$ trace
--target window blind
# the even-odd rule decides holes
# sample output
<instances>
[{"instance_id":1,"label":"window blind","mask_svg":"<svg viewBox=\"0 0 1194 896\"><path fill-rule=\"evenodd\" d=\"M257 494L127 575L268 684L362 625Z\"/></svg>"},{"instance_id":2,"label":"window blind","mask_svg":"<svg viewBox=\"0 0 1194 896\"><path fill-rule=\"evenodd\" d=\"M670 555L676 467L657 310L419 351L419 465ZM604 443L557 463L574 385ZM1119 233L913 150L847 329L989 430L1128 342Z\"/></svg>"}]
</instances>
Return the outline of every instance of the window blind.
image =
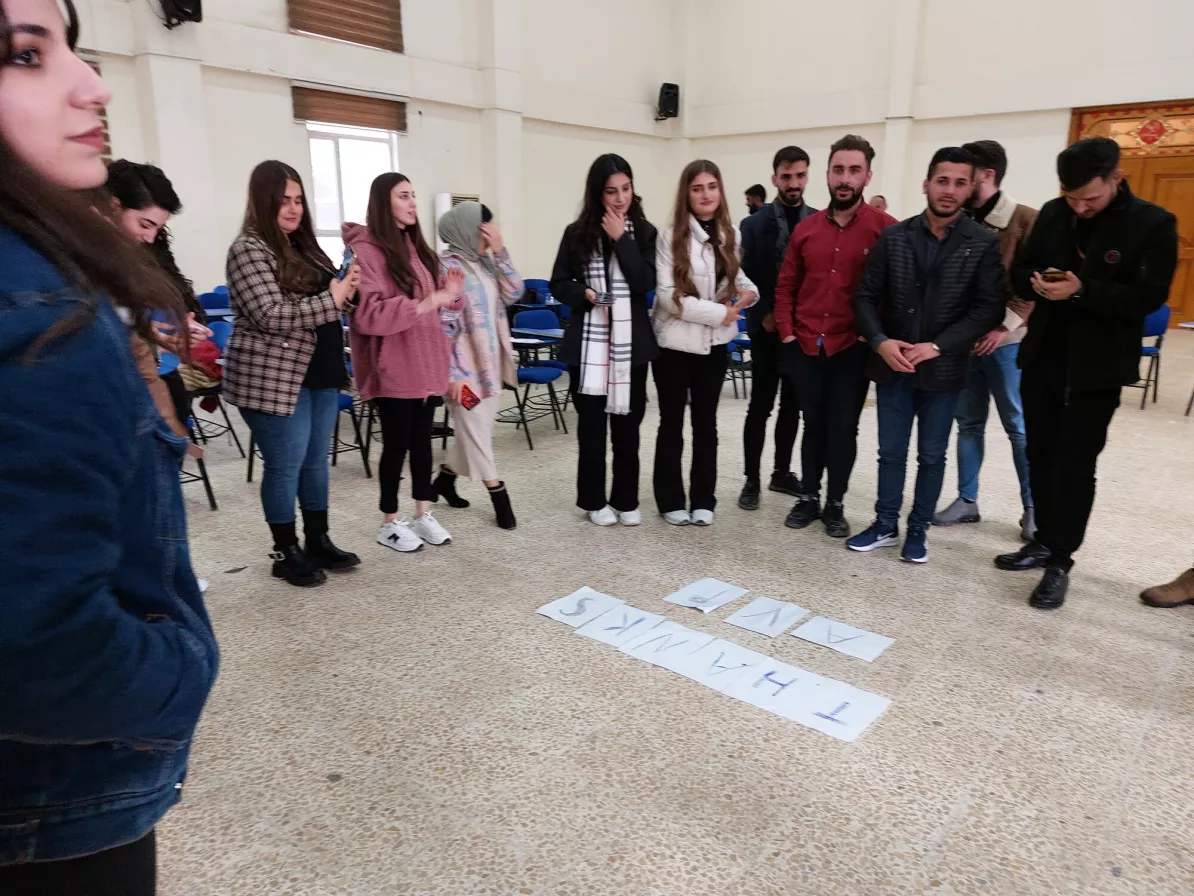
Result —
<instances>
[{"instance_id":1,"label":"window blind","mask_svg":"<svg viewBox=\"0 0 1194 896\"><path fill-rule=\"evenodd\" d=\"M404 52L400 0L288 0L289 21L291 29L399 53Z\"/></svg>"},{"instance_id":2,"label":"window blind","mask_svg":"<svg viewBox=\"0 0 1194 896\"><path fill-rule=\"evenodd\" d=\"M407 115L406 102L293 86L292 93L295 120L317 122L346 126L370 128L405 133L407 129Z\"/></svg>"}]
</instances>

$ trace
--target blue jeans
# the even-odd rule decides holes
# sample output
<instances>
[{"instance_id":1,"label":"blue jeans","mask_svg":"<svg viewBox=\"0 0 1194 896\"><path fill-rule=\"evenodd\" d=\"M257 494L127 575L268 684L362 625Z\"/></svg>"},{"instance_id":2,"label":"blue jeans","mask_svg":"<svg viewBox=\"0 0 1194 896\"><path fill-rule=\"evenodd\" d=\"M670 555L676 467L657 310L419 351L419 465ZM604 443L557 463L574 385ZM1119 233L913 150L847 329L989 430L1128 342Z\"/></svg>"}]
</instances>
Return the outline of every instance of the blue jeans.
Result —
<instances>
[{"instance_id":1,"label":"blue jeans","mask_svg":"<svg viewBox=\"0 0 1194 896\"><path fill-rule=\"evenodd\" d=\"M300 390L294 414L289 417L242 409L241 413L261 450L264 471L262 477L261 498L267 524L292 524L296 520L295 499L305 511L323 511L328 509L329 479L329 455L332 437L339 409L339 394L337 389Z\"/></svg>"},{"instance_id":2,"label":"blue jeans","mask_svg":"<svg viewBox=\"0 0 1194 896\"><path fill-rule=\"evenodd\" d=\"M908 527L925 529L930 525L943 483L949 438L960 392L930 392L915 387L915 375L893 373L890 382L877 386L879 455L878 498L876 502L877 521L892 530L898 525L906 474L908 448L914 419L918 429L918 468L913 506L908 519Z\"/></svg>"},{"instance_id":3,"label":"blue jeans","mask_svg":"<svg viewBox=\"0 0 1194 896\"><path fill-rule=\"evenodd\" d=\"M1030 489L1024 416L1021 399L1021 372L1017 366L1019 343L997 348L991 355L971 357L968 384L959 397L956 416L958 425L957 452L959 496L973 502L978 498L979 474L984 459L985 435L991 396L993 397L1004 429L1011 443L1014 466L1019 480L1022 506L1033 507L1033 501Z\"/></svg>"}]
</instances>

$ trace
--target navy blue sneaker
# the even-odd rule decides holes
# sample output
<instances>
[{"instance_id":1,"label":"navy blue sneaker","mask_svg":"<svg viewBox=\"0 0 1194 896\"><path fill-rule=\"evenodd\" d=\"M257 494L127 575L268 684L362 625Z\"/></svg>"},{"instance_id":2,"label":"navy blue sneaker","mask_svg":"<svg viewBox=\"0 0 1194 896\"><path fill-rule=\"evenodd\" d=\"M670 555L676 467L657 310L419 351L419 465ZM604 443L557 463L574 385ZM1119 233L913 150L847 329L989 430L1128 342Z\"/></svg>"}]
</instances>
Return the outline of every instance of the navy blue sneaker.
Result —
<instances>
[{"instance_id":1,"label":"navy blue sneaker","mask_svg":"<svg viewBox=\"0 0 1194 896\"><path fill-rule=\"evenodd\" d=\"M927 542L925 529L921 527L909 527L906 539L902 550L901 559L907 562L916 563L926 563L928 559L927 552Z\"/></svg>"},{"instance_id":2,"label":"navy blue sneaker","mask_svg":"<svg viewBox=\"0 0 1194 896\"><path fill-rule=\"evenodd\" d=\"M869 552L878 548L897 545L899 541L899 534L898 527L890 527L877 521L864 531L850 538L846 542L847 547L852 550L862 552Z\"/></svg>"}]
</instances>

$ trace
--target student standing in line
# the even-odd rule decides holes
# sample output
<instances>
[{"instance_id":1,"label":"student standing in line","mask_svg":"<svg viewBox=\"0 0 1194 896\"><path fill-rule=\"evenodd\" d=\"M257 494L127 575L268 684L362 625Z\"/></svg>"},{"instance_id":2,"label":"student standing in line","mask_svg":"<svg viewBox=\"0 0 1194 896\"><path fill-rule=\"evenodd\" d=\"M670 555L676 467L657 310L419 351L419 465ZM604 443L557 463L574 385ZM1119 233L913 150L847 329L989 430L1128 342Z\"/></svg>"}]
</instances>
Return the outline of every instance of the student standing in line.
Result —
<instances>
[{"instance_id":1,"label":"student standing in line","mask_svg":"<svg viewBox=\"0 0 1194 896\"><path fill-rule=\"evenodd\" d=\"M681 175L670 226L661 233L656 252L657 290L653 324L661 351L653 366L660 408L660 423L656 444L654 474L654 492L658 510L668 524L709 526L714 520L717 467L717 410L728 362L727 344L736 337L743 312L759 299L755 287L740 267L740 237L730 217L719 168L709 160L691 162ZM693 450L690 477L691 513L686 500L681 464L685 408L691 403Z\"/></svg>"},{"instance_id":2,"label":"student standing in line","mask_svg":"<svg viewBox=\"0 0 1194 896\"><path fill-rule=\"evenodd\" d=\"M760 184L755 184L745 190L745 197L748 213L752 216L763 209L767 204L765 188Z\"/></svg>"},{"instance_id":3,"label":"student standing in line","mask_svg":"<svg viewBox=\"0 0 1194 896\"><path fill-rule=\"evenodd\" d=\"M906 475L908 447L914 421L918 439L918 473L902 559L914 563L927 563L927 532L943 482L947 448L959 394L966 384L970 354L976 342L1002 319L1006 294L1005 277L996 236L963 214L973 186L974 157L959 147L945 147L934 154L924 182L927 211L886 229L873 247L853 303L857 328L875 354L869 364L878 389L879 475L875 523L846 542L849 549L866 552L899 543L898 524Z\"/></svg>"},{"instance_id":4,"label":"student standing in line","mask_svg":"<svg viewBox=\"0 0 1194 896\"><path fill-rule=\"evenodd\" d=\"M770 491L797 497L803 493L801 479L790 470L800 419L798 394L791 376L782 370L780 337L777 331L776 304L776 282L792 234L798 224L816 212L804 200L809 168L809 155L798 146L786 146L774 155L772 182L777 191L777 199L761 213L747 219L741 224L742 269L757 287L760 301L747 311L747 329L751 342L752 386L743 432L743 444L746 481L738 499L739 508L755 511L760 506L762 456L765 448L767 424L778 396L779 406L774 431L774 463L768 486Z\"/></svg>"},{"instance_id":5,"label":"student standing in line","mask_svg":"<svg viewBox=\"0 0 1194 896\"><path fill-rule=\"evenodd\" d=\"M377 542L399 552L416 552L426 543L443 546L452 538L430 511L436 495L432 482L432 424L434 414L448 388L451 346L440 318L441 309L460 310L463 280L458 271L445 280L445 289L438 289L440 261L421 233L414 187L404 174L388 173L378 176L372 184L365 226L346 222L341 230L345 244L354 252L361 271L359 302L349 321L355 384L362 399L373 402L382 427L383 450L379 464L380 506L384 518ZM414 521L399 519L399 485L404 461L409 453L412 498L417 502Z\"/></svg>"},{"instance_id":6,"label":"student standing in line","mask_svg":"<svg viewBox=\"0 0 1194 896\"><path fill-rule=\"evenodd\" d=\"M978 500L979 477L985 453L985 434L992 397L1012 448L1012 458L1019 482L1023 514L1020 521L1022 541L1030 542L1035 536L1034 505L1030 488L1018 353L1034 305L1015 296L1009 277L1005 320L977 343L970 361L967 385L959 399L957 411L957 450L958 498L934 516L933 524L940 527L981 521ZM972 219L998 235L1003 263L1008 271L1027 240L1037 216L1037 209L1019 204L1001 189L1008 163L1005 149L995 141L985 140L963 145L976 158L976 184L969 206Z\"/></svg>"},{"instance_id":7,"label":"student standing in line","mask_svg":"<svg viewBox=\"0 0 1194 896\"><path fill-rule=\"evenodd\" d=\"M182 795L191 740L218 669L217 645L190 561L178 469L187 444L160 417L133 363L127 322L160 311L180 325L188 313L172 282L146 254L93 208L86 193L105 184L103 110L111 96L98 75L72 52L79 27L73 4L48 0L0 0L0 396L0 689L0 892L7 896L153 896L156 889L155 826Z\"/></svg>"},{"instance_id":8,"label":"student standing in line","mask_svg":"<svg viewBox=\"0 0 1194 896\"><path fill-rule=\"evenodd\" d=\"M659 353L645 296L656 286L655 262L657 231L644 217L641 200L635 193L631 167L622 157L609 153L598 158L589 169L580 217L565 229L550 280L552 294L575 311L558 354L569 366L570 385L578 417L577 503L597 526L640 526L639 495L639 433L645 412L648 365ZM606 489L607 420L613 454L612 492Z\"/></svg>"},{"instance_id":9,"label":"student standing in line","mask_svg":"<svg viewBox=\"0 0 1194 896\"><path fill-rule=\"evenodd\" d=\"M870 351L859 338L852 303L869 254L884 229L897 221L864 201L863 192L871 177L874 151L869 142L855 135L847 135L831 146L827 174L831 208L815 214L794 228L775 292L775 317L785 354L785 365L794 380L806 425L802 447L803 493L784 523L790 528L803 529L820 518L829 537L844 538L850 534L843 503L857 454L858 426L869 384L865 373ZM819 501L823 471L828 470L827 499L823 512Z\"/></svg>"},{"instance_id":10,"label":"student standing in line","mask_svg":"<svg viewBox=\"0 0 1194 896\"><path fill-rule=\"evenodd\" d=\"M1028 601L1034 608L1050 610L1064 605L1074 555L1082 543L1095 497L1097 460L1106 443L1108 428L1120 402L1122 387L1137 382L1144 318L1165 304L1177 266L1179 241L1174 214L1134 196L1122 174L1119 146L1110 138L1096 137L1079 141L1058 155L1057 169L1063 196L1045 204L1011 275L1017 296L1036 302L1019 355L1030 480L1038 527L1037 539L1018 551L996 557L996 567L1011 571L1045 567L1044 575Z\"/></svg>"},{"instance_id":11,"label":"student standing in line","mask_svg":"<svg viewBox=\"0 0 1194 896\"><path fill-rule=\"evenodd\" d=\"M312 219L299 173L279 160L258 164L251 176L243 230L229 249L227 264L228 294L238 318L227 348L224 387L228 400L239 408L264 459L260 499L273 537L273 575L299 587L319 586L326 581L324 570L342 571L359 565L359 556L336 548L328 536L329 450L339 407L339 390L347 385L341 317L359 286L360 270L355 261L343 279L336 279L336 270L316 240ZM295 516L296 498L302 508L307 550L299 549Z\"/></svg>"},{"instance_id":12,"label":"student standing in line","mask_svg":"<svg viewBox=\"0 0 1194 896\"><path fill-rule=\"evenodd\" d=\"M448 398L455 434L448 461L436 481L436 492L445 496L452 506L465 507L469 504L457 495L455 485L457 474L483 481L489 492L499 527L511 531L517 524L505 482L499 478L493 448L493 429L500 406L503 386L517 387L517 371L506 308L521 297L525 290L523 280L513 266L500 231L493 224L491 210L477 202L462 202L440 217L438 228L441 239L449 245L442 259L445 277L463 276L463 310L457 318L448 323L452 352Z\"/></svg>"}]
</instances>

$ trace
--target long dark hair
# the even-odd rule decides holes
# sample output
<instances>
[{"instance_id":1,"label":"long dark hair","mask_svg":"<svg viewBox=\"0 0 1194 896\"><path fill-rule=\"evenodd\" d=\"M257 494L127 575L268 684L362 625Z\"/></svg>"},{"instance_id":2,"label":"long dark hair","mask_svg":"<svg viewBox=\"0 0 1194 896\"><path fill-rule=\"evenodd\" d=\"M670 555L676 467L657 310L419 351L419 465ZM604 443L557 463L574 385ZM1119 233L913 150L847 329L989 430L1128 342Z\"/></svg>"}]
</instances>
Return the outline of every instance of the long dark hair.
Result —
<instances>
[{"instance_id":1,"label":"long dark hair","mask_svg":"<svg viewBox=\"0 0 1194 896\"><path fill-rule=\"evenodd\" d=\"M392 209L391 194L399 184L409 182L409 178L401 173L392 172L379 175L372 183L366 221L367 228L374 240L382 247L387 263L387 269L401 290L414 299L418 283L411 261L405 236L409 235L413 241L419 258L430 273L435 284L439 279L439 259L424 239L418 220L409 228L400 227L395 220Z\"/></svg>"},{"instance_id":2,"label":"long dark hair","mask_svg":"<svg viewBox=\"0 0 1194 896\"><path fill-rule=\"evenodd\" d=\"M673 214L672 246L675 290L680 295L696 295L696 290L691 279L691 263L689 249L691 208L688 189L699 174L710 173L719 183L720 203L714 215L710 241L714 248L717 281L728 280L732 286L739 269L735 230L730 214L722 176L717 164L707 160L696 160L687 165L680 178Z\"/></svg>"},{"instance_id":3,"label":"long dark hair","mask_svg":"<svg viewBox=\"0 0 1194 896\"><path fill-rule=\"evenodd\" d=\"M56 323L33 343L27 355L33 357L51 341L85 326L94 318L99 306L99 300L90 296L104 294L136 315L155 309L164 310L180 322L186 314L176 287L158 266L105 217L96 214L91 201L95 197L51 183L26 162L0 137L0 226L10 228L55 266L71 286L85 296L80 311ZM0 78L12 57L12 30L0 4ZM64 0L68 44L73 48L78 35L79 23L73 3Z\"/></svg>"},{"instance_id":4,"label":"long dark hair","mask_svg":"<svg viewBox=\"0 0 1194 896\"><path fill-rule=\"evenodd\" d=\"M311 211L301 176L294 168L280 161L270 160L257 165L250 177L246 210L243 228L266 242L278 258L280 288L289 292L305 294L321 290L326 274L336 269L317 241ZM302 191L303 214L297 230L288 236L277 223L287 184L292 181L297 183Z\"/></svg>"},{"instance_id":5,"label":"long dark hair","mask_svg":"<svg viewBox=\"0 0 1194 896\"><path fill-rule=\"evenodd\" d=\"M109 164L106 188L109 195L125 210L142 210L153 207L161 208L172 216L182 212L182 203L170 180L161 169L155 166L119 159ZM149 247L150 253L174 282L189 310L196 314L197 319L203 319L201 306L196 297L192 281L185 277L178 266L172 250L172 234L165 225L159 231L155 240Z\"/></svg>"},{"instance_id":6,"label":"long dark hair","mask_svg":"<svg viewBox=\"0 0 1194 896\"><path fill-rule=\"evenodd\" d=\"M574 259L583 265L603 244L604 233L602 222L605 213L604 191L609 178L618 173L625 174L631 181L633 190L633 172L628 162L619 155L609 153L598 157L592 164L587 175L583 204L579 217L572 225L575 251L582 257ZM640 196L635 192L627 214L628 218L640 232L646 221Z\"/></svg>"}]
</instances>

